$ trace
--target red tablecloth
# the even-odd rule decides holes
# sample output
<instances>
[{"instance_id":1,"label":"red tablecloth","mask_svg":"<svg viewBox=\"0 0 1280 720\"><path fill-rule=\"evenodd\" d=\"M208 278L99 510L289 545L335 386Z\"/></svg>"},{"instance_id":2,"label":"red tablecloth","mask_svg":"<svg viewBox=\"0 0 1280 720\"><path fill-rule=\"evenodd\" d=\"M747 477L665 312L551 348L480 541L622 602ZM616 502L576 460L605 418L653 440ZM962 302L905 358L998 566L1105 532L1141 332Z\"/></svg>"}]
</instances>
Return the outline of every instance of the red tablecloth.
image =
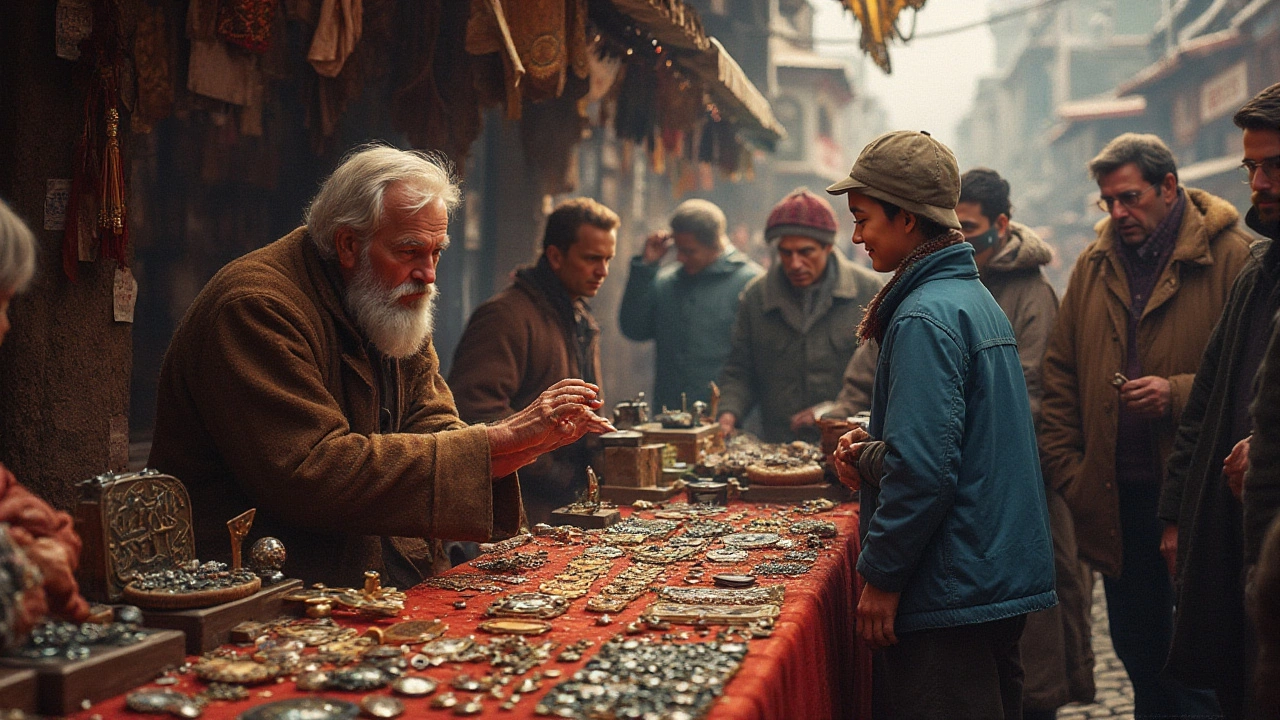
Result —
<instances>
[{"instance_id":1,"label":"red tablecloth","mask_svg":"<svg viewBox=\"0 0 1280 720\"><path fill-rule=\"evenodd\" d=\"M786 598L772 637L752 641L746 660L708 716L716 720L863 718L870 717L870 654L855 636L857 533L857 506L848 504L814 517L833 521L840 532L812 569L804 576L776 580L786 586ZM476 629L494 596L418 587L409 590L405 619L439 618L450 626L446 636L463 636L474 633L481 641L487 637ZM554 630L529 641L568 643L586 637L599 642L622 632L626 624L637 618L652 598L638 598L608 626L595 625L597 615L583 609L587 598L574 600L568 613L552 621ZM251 700L239 702L215 702L206 707L203 717L212 720L232 719L253 705L299 695L293 682L287 680L250 689ZM536 591L538 581L552 577L583 549L581 545L554 545L542 538L520 550L547 549L550 559L544 567L528 574L530 583L512 587L512 591ZM564 672L559 680L545 679L539 692L523 699L512 713L498 709L499 701L487 700L484 718L531 717L539 697L584 665L595 649L577 663L548 663ZM490 672L487 664L448 664L420 673L441 680L441 693L456 674L466 673L476 677ZM85 720L99 714L103 719L139 717L125 709L123 696L101 702L74 717ZM449 711L428 709L429 699L404 699L407 717L453 716ZM707 583L714 572L746 572L767 553L755 551L750 561L739 566L708 565ZM731 510L749 510L748 518L770 516L777 507L735 504ZM202 684L191 676L180 676L179 683L169 688L191 693L200 691ZM667 573L665 583L682 585L688 563L679 563ZM360 694L329 691L322 694L358 702ZM453 603L467 595L465 609L454 609ZM615 563L614 575L630 563L621 559ZM453 573L476 572L466 565L453 569ZM761 584L774 584L775 578L760 578ZM362 623L339 620L362 629Z\"/></svg>"}]
</instances>

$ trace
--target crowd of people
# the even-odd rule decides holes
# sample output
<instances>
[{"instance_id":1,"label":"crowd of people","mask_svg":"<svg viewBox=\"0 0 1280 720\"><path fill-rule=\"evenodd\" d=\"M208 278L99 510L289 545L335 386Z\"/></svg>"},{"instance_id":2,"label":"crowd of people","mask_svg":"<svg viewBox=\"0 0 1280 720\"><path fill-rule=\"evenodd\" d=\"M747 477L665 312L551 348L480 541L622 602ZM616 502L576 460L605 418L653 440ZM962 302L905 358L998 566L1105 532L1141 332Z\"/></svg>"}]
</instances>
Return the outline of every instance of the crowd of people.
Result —
<instances>
[{"instance_id":1,"label":"crowd of people","mask_svg":"<svg viewBox=\"0 0 1280 720\"><path fill-rule=\"evenodd\" d=\"M886 718L1052 718L1061 705L1095 698L1089 614L1095 572L1101 574L1115 649L1134 685L1136 717L1276 717L1280 712L1280 439L1280 249L1280 84L1253 97L1235 116L1253 205L1243 220L1229 202L1180 183L1174 155L1156 135L1123 134L1087 165L1099 188L1097 239L1077 259L1061 302L1041 271L1053 252L1032 228L1014 221L1010 185L990 168L960 169L952 151L925 132L889 132L865 146L847 177L826 190L845 199L872 270L836 251L837 214L826 198L799 188L770 211L764 233L775 259L766 271L728 243L725 213L706 200L686 200L630 262L618 323L626 338L656 342L654 402L663 407L707 398L713 381L722 390L716 422L730 434L755 414L764 441L817 440L819 420L869 412L870 422L841 437L834 459L840 480L861 493L858 633L874 650L874 714ZM444 541L485 541L508 536L577 498L607 420L601 417L600 327L589 304L609 275L621 222L617 213L590 198L567 199L547 217L540 258L471 315L445 379L432 340L436 274L460 191L445 162L431 154L376 145L357 149L326 179L297 230L228 264L200 292L175 333L161 371L151 466L181 479L190 492L198 546L222 548L226 518L256 507L257 527L289 546L290 572L311 581L351 587L374 569L391 585L409 587L450 566ZM43 613L81 620L88 612L73 579L79 546L68 517L33 496L0 466L0 638L10 643ZM0 341L8 328L7 303L34 275L34 237L8 207L0 203Z\"/></svg>"}]
</instances>

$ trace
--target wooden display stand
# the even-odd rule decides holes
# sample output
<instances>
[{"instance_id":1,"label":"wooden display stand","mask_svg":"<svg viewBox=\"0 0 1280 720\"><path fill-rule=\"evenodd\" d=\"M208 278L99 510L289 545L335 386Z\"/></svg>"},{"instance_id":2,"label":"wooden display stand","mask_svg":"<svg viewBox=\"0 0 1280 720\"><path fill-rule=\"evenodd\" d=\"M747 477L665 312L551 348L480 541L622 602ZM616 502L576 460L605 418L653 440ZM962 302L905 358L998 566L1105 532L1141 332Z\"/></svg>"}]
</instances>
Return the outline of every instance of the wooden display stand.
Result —
<instances>
[{"instance_id":1,"label":"wooden display stand","mask_svg":"<svg viewBox=\"0 0 1280 720\"><path fill-rule=\"evenodd\" d=\"M302 580L292 579L267 587L248 597L210 607L185 610L143 610L144 624L151 627L183 631L186 636L186 653L192 655L201 654L230 641L230 630L238 624L247 621L268 621L286 613L283 609L283 595L302 588Z\"/></svg>"},{"instance_id":2,"label":"wooden display stand","mask_svg":"<svg viewBox=\"0 0 1280 720\"><path fill-rule=\"evenodd\" d=\"M604 459L602 485L606 486L639 488L648 487L656 487L662 471L662 451L665 446L659 442L632 447L605 447L603 451Z\"/></svg>"},{"instance_id":3,"label":"wooden display stand","mask_svg":"<svg viewBox=\"0 0 1280 720\"><path fill-rule=\"evenodd\" d=\"M827 499L839 503L852 500L853 495L845 486L826 482L810 485L776 486L754 484L740 491L740 499L747 502L762 503L794 503L817 499Z\"/></svg>"},{"instance_id":4,"label":"wooden display stand","mask_svg":"<svg viewBox=\"0 0 1280 720\"><path fill-rule=\"evenodd\" d=\"M617 508L600 509L593 513L567 512L565 507L551 512L550 524L554 526L561 525L568 525L585 529L600 529L608 527L620 521L620 512Z\"/></svg>"},{"instance_id":5,"label":"wooden display stand","mask_svg":"<svg viewBox=\"0 0 1280 720\"><path fill-rule=\"evenodd\" d=\"M26 713L35 713L37 709L37 676L34 670L6 669L0 671L0 710L8 711L13 710L20 710Z\"/></svg>"},{"instance_id":6,"label":"wooden display stand","mask_svg":"<svg viewBox=\"0 0 1280 720\"><path fill-rule=\"evenodd\" d=\"M649 423L635 428L643 433L645 443L672 444L676 449L676 459L692 466L699 462L703 453L716 453L724 450L723 436L719 424L703 425L691 428L663 428L659 423Z\"/></svg>"},{"instance_id":7,"label":"wooden display stand","mask_svg":"<svg viewBox=\"0 0 1280 720\"><path fill-rule=\"evenodd\" d=\"M0 664L10 667L33 670L37 677L37 711L42 714L62 716L81 710L83 701L97 702L123 693L151 681L166 667L181 665L185 659L185 645L183 633L172 630L155 630L139 643L127 646L92 646L89 657L82 660L48 659L34 660L12 657L0 657Z\"/></svg>"},{"instance_id":8,"label":"wooden display stand","mask_svg":"<svg viewBox=\"0 0 1280 720\"><path fill-rule=\"evenodd\" d=\"M643 500L655 503L663 502L680 493L681 489L675 486L633 487L620 487L604 485L600 489L600 495L602 499L620 505L629 505L638 500Z\"/></svg>"}]
</instances>

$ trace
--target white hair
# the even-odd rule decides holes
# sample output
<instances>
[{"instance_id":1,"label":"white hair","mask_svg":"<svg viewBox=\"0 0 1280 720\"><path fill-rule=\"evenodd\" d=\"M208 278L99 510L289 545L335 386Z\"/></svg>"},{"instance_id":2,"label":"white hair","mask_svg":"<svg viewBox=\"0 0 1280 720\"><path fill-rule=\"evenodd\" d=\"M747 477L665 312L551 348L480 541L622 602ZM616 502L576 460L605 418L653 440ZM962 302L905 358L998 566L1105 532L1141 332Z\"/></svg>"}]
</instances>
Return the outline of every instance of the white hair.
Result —
<instances>
[{"instance_id":1,"label":"white hair","mask_svg":"<svg viewBox=\"0 0 1280 720\"><path fill-rule=\"evenodd\" d=\"M381 225L384 208L384 198L387 188L399 182L408 201L403 209L414 214L436 199L442 200L450 212L456 207L460 198L460 189L453 175L451 163L441 155L415 150L403 150L379 144L369 144L353 149L323 184L307 209L304 220L309 233L321 256L330 259L336 257L334 235L340 227L350 227L363 243Z\"/></svg>"},{"instance_id":2,"label":"white hair","mask_svg":"<svg viewBox=\"0 0 1280 720\"><path fill-rule=\"evenodd\" d=\"M35 273L36 242L33 234L21 218L16 215L4 201L0 199L0 292L14 293L23 291Z\"/></svg>"}]
</instances>

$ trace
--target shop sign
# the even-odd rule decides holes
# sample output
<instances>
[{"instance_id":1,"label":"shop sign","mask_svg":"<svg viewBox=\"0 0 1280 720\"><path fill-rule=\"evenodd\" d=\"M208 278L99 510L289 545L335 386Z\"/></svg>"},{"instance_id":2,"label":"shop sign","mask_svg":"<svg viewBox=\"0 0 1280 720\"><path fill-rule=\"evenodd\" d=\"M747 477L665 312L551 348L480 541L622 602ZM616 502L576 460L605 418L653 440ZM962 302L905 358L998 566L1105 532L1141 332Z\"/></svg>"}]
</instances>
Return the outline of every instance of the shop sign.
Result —
<instances>
[{"instance_id":1,"label":"shop sign","mask_svg":"<svg viewBox=\"0 0 1280 720\"><path fill-rule=\"evenodd\" d=\"M1200 121L1203 125L1223 115L1233 112L1249 99L1247 63L1242 60L1204 83L1201 87L1200 96Z\"/></svg>"}]
</instances>

